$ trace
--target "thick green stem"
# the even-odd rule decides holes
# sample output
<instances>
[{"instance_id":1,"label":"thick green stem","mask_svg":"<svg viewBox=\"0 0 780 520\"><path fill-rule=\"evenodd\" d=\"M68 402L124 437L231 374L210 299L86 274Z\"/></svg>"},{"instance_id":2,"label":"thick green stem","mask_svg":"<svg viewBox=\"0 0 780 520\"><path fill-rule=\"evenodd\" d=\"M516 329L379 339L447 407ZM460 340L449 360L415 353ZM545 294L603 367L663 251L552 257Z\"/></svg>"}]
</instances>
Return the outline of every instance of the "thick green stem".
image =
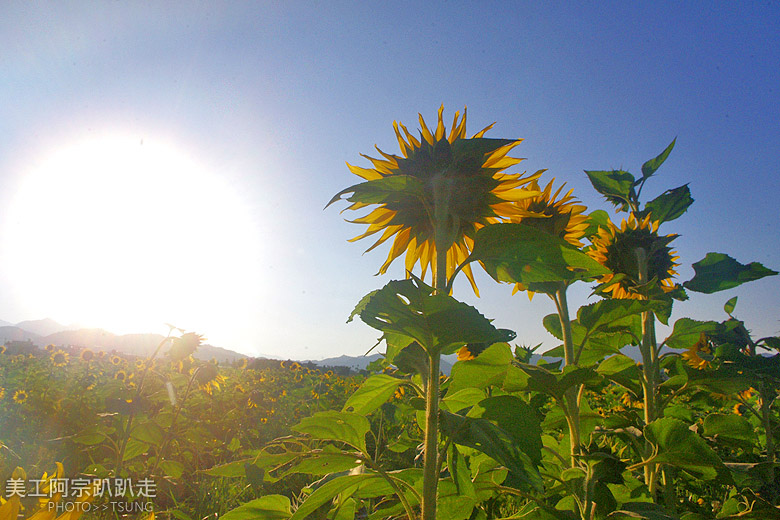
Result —
<instances>
[{"instance_id":1,"label":"thick green stem","mask_svg":"<svg viewBox=\"0 0 780 520\"><path fill-rule=\"evenodd\" d=\"M772 430L770 410L771 394L766 381L762 380L759 386L759 393L761 401L761 416L766 438L766 445L768 468L769 475L768 482L772 483L775 479L775 470L774 466L775 460L775 443ZM777 502L777 492L771 487L770 501L775 506Z\"/></svg>"},{"instance_id":2,"label":"thick green stem","mask_svg":"<svg viewBox=\"0 0 780 520\"><path fill-rule=\"evenodd\" d=\"M440 355L438 347L428 352L429 363L428 380L426 386L426 422L424 436L423 488L421 504L422 520L436 520L439 459L438 455L439 435L439 409L440 387L439 383ZM439 175L433 182L434 196L434 208L433 221L436 264L434 286L437 292L446 291L447 283L447 253L450 243L449 214L449 204L453 188L451 180Z\"/></svg>"},{"instance_id":3,"label":"thick green stem","mask_svg":"<svg viewBox=\"0 0 780 520\"><path fill-rule=\"evenodd\" d=\"M657 390L660 379L657 347L655 339L655 319L653 313L649 311L644 311L641 316L642 322L642 340L640 346L640 350L642 357L642 377L644 416L645 426L658 419L657 396ZM642 248L637 248L635 252L637 261L639 284L643 285L648 283L648 265L647 252ZM644 481L653 496L656 491L658 466L654 463L649 463L644 466ZM649 441L645 441L643 459L647 460L652 456L653 448Z\"/></svg>"},{"instance_id":4,"label":"thick green stem","mask_svg":"<svg viewBox=\"0 0 780 520\"><path fill-rule=\"evenodd\" d=\"M580 453L580 432L579 387L573 386L566 391L564 405L570 437L571 467L576 466L577 459L576 458ZM562 332L564 345L564 354L565 366L576 365L576 359L574 349L571 324L566 293L567 288L566 284L561 284L561 286L556 292L553 298L556 304Z\"/></svg>"}]
</instances>

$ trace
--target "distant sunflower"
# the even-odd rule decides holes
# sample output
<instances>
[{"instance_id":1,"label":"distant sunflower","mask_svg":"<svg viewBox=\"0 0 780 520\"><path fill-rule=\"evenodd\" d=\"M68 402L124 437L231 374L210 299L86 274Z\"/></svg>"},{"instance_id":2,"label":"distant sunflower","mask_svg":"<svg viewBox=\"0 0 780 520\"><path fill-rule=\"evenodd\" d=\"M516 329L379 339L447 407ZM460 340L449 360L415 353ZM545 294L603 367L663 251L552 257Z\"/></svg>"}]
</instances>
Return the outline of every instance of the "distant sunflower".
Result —
<instances>
[{"instance_id":1,"label":"distant sunflower","mask_svg":"<svg viewBox=\"0 0 780 520\"><path fill-rule=\"evenodd\" d=\"M640 281L638 250L643 248L647 261L647 281L655 280L663 293L670 293L679 287L671 279L677 274L674 269L679 265L675 262L680 258L667 246L678 236L673 234L662 236L657 233L659 222L650 220L650 214L640 221L631 213L628 220L624 220L619 228L610 221L607 227L600 227L597 235L592 238L593 246L588 252L593 258L613 272L598 279L605 291L611 293L612 298L625 299L641 299L645 298Z\"/></svg>"},{"instance_id":2,"label":"distant sunflower","mask_svg":"<svg viewBox=\"0 0 780 520\"><path fill-rule=\"evenodd\" d=\"M28 393L24 390L18 390L14 393L13 397L13 401L17 403L17 404L21 404L25 402L28 398L29 397Z\"/></svg>"},{"instance_id":3,"label":"distant sunflower","mask_svg":"<svg viewBox=\"0 0 780 520\"><path fill-rule=\"evenodd\" d=\"M5 388L0 386L0 401L5 395Z\"/></svg>"},{"instance_id":4,"label":"distant sunflower","mask_svg":"<svg viewBox=\"0 0 780 520\"><path fill-rule=\"evenodd\" d=\"M63 366L67 365L69 357L68 353L60 349L52 353L50 357L53 365L57 367Z\"/></svg>"},{"instance_id":5,"label":"distant sunflower","mask_svg":"<svg viewBox=\"0 0 780 520\"><path fill-rule=\"evenodd\" d=\"M408 274L419 263L423 280L429 268L437 281L437 247L441 248L446 256L446 273L448 278L471 252L477 230L489 224L506 221L516 212L515 202L537 195L538 191L526 189L527 185L539 177L541 172L524 178L521 174L504 174L504 170L518 164L522 159L506 156L522 140L490 139L482 137L493 125L488 126L470 138L466 138L466 113L461 117L457 111L448 135L442 117L443 106L439 109L436 129L432 133L420 114L420 140L412 135L403 124L393 123L402 156L388 154L376 147L383 160L362 155L372 163L373 169L346 164L350 171L367 181L343 190L331 199L328 206L348 193L346 200L352 203L347 209L358 210L374 204L380 205L366 215L350 222L369 225L364 233L350 240L355 241L381 232L380 237L366 252L394 237L387 259L379 269L379 274L385 274L391 263L405 252L405 266ZM442 244L435 244L437 224L447 228ZM470 266L463 269L476 294L477 289Z\"/></svg>"},{"instance_id":6,"label":"distant sunflower","mask_svg":"<svg viewBox=\"0 0 780 520\"><path fill-rule=\"evenodd\" d=\"M224 377L219 374L218 366L213 363L210 362L201 364L196 373L195 377L200 389L212 396L214 390L219 390L225 381Z\"/></svg>"},{"instance_id":7,"label":"distant sunflower","mask_svg":"<svg viewBox=\"0 0 780 520\"><path fill-rule=\"evenodd\" d=\"M53 344L47 344L45 347L45 351L49 352L51 353L52 351L53 353L56 348L57 347Z\"/></svg>"},{"instance_id":8,"label":"distant sunflower","mask_svg":"<svg viewBox=\"0 0 780 520\"><path fill-rule=\"evenodd\" d=\"M539 192L538 195L516 202L520 212L510 218L511 222L519 223L536 228L566 241L576 247L583 247L581 240L588 226L587 217L584 213L587 208L571 195L573 190L569 190L566 194L559 198L566 183L560 185L554 194L552 190L555 179L553 178L542 191L536 179L527 188ZM517 282L512 293L529 289L523 284ZM532 288L528 292L529 298L533 297L534 292ZM543 290L542 286L537 290Z\"/></svg>"},{"instance_id":9,"label":"distant sunflower","mask_svg":"<svg viewBox=\"0 0 780 520\"><path fill-rule=\"evenodd\" d=\"M692 367L698 370L702 370L709 367L711 364L707 358L712 351L708 337L705 333L701 333L698 341L687 350L681 354L681 357ZM701 357L703 353L705 357Z\"/></svg>"},{"instance_id":10,"label":"distant sunflower","mask_svg":"<svg viewBox=\"0 0 780 520\"><path fill-rule=\"evenodd\" d=\"M7 349L5 345L0 345L0 354L1 354L5 353Z\"/></svg>"},{"instance_id":11,"label":"distant sunflower","mask_svg":"<svg viewBox=\"0 0 780 520\"><path fill-rule=\"evenodd\" d=\"M84 362L88 362L94 359L94 354L92 350L84 348L80 353L79 356L80 360Z\"/></svg>"},{"instance_id":12,"label":"distant sunflower","mask_svg":"<svg viewBox=\"0 0 780 520\"><path fill-rule=\"evenodd\" d=\"M122 370L120 370L115 373L114 377L116 380L124 382L127 381L128 377L126 372Z\"/></svg>"},{"instance_id":13,"label":"distant sunflower","mask_svg":"<svg viewBox=\"0 0 780 520\"><path fill-rule=\"evenodd\" d=\"M116 366L120 365L122 360L121 359L119 356L115 355L110 358L110 363Z\"/></svg>"}]
</instances>

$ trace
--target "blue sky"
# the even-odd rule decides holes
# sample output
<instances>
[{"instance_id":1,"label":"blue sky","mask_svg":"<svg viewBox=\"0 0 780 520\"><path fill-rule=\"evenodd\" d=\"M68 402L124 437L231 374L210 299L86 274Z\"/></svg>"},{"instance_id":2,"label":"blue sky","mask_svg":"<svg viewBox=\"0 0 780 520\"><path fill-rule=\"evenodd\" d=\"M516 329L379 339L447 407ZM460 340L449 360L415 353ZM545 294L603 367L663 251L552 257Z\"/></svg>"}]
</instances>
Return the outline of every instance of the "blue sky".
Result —
<instances>
[{"instance_id":1,"label":"blue sky","mask_svg":"<svg viewBox=\"0 0 780 520\"><path fill-rule=\"evenodd\" d=\"M12 2L0 6L0 138L0 260L4 266L27 263L49 272L50 288L30 290L12 268L0 269L0 319L12 322L48 316L112 330L165 332L164 321L202 333L215 344L251 354L314 358L366 352L379 334L360 323L344 323L355 303L366 293L403 274L403 265L394 265L387 276L373 277L386 255L386 248L361 255L370 243L347 243L362 227L344 222L339 206L322 209L332 195L357 181L344 162L366 165L359 153L371 154L375 144L389 153L398 153L391 123L396 120L416 129L418 111L430 123L443 103L446 121L467 105L470 134L496 121L488 136L526 139L515 151L524 170L549 169L544 178L563 180L590 209L609 209L590 185L582 170L621 168L634 172L677 136L676 148L645 191L649 198L687 182L696 201L687 214L660 229L682 235L674 243L681 256L680 282L692 277L691 264L713 250L780 269L780 223L776 201L780 191L780 43L778 3L602 2L576 7L564 3L496 2L165 2L44 3ZM50 249L45 231L23 247L7 237L24 228L25 213L9 213L32 171L55 150L109 133L150 146L163 141L220 183L243 219L242 228L224 220L222 234L237 242L220 255L215 242L182 229L165 249L166 276L146 275L133 300L107 282L78 293L99 305L104 314L79 316L61 293L79 286L57 258L76 258L107 238L73 230L72 239ZM555 345L540 326L541 317L555 310L551 302L515 295L480 272L481 299L474 298L466 283L456 284L455 296L472 304L502 327L517 330L519 343ZM678 306L675 315L721 320L723 302L738 294L737 313L758 336L780 334L779 276L714 295L696 297ZM182 212L228 214L206 198L171 189L166 194ZM91 256L118 265L115 276L121 279L134 264L122 264L121 231L102 249L90 249ZM148 207L142 191L160 190L152 182L124 203L122 230ZM587 286L572 291L573 305L586 302ZM66 222L70 213L65 203L49 218ZM72 199L85 191L74 184L59 196ZM34 210L44 215L59 200ZM69 286L53 287L59 279L71 279ZM187 278L176 269L188 265Z\"/></svg>"}]
</instances>

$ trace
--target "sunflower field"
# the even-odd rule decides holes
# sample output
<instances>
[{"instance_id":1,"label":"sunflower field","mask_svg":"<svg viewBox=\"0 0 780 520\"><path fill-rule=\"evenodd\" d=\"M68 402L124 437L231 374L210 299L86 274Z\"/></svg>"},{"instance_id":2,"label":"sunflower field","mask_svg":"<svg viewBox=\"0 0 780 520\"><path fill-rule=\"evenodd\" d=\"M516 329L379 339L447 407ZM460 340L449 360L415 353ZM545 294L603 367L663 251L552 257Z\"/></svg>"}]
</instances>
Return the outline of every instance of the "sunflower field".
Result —
<instances>
[{"instance_id":1,"label":"sunflower field","mask_svg":"<svg viewBox=\"0 0 780 520\"><path fill-rule=\"evenodd\" d=\"M522 140L485 138L489 127L467 138L465 114L456 113L448 132L441 108L432 130L420 115L418 136L394 122L401 155L380 151L368 167L348 165L363 181L336 194L328 205L347 200L349 210L366 212L352 221L367 228L353 240L376 237L369 250L389 241L389 254L378 270L383 274L403 255L405 278L388 282L359 301L351 316L380 332L384 356L361 374L337 374L292 362L256 360L230 367L192 358L202 338L190 332L171 336L147 359L58 348L0 355L1 472L5 486L0 518L129 518L323 520L372 519L427 520L780 519L780 478L777 465L778 412L775 405L780 374L780 337L753 338L738 313L736 296L723 303L723 314L708 321L671 317L674 304L693 292L711 294L779 274L755 261L746 264L716 251L692 264L695 275L689 280L678 280L674 224L694 202L688 185L670 188L651 201L641 198L644 185L659 180L658 171L675 146L674 141L636 174L620 170L584 172L617 216L614 222L605 209L588 210L572 193L543 174L507 173L522 161L509 155ZM474 268L555 310L542 323L559 345L543 353L524 346L514 331L496 328L490 319L453 296L453 282L462 272L477 294ZM568 289L578 283L593 287L593 302L576 309L569 306ZM76 500L58 484L65 475L89 483ZM441 374L441 356L458 354L450 375ZM659 322L671 330L665 338L656 335Z\"/></svg>"}]
</instances>

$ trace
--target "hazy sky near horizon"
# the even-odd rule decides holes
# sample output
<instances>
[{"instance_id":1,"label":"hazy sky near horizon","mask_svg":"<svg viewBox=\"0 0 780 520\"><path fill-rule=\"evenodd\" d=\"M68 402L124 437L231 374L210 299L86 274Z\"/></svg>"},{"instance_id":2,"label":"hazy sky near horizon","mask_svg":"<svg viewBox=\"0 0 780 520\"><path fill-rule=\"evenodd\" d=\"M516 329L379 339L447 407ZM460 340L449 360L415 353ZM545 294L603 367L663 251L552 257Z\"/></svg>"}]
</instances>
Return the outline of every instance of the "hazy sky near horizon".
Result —
<instances>
[{"instance_id":1,"label":"hazy sky near horizon","mask_svg":"<svg viewBox=\"0 0 780 520\"><path fill-rule=\"evenodd\" d=\"M467 105L469 135L496 121L487 137L524 138L513 154L525 158L520 170L549 169L542 179L564 181L590 209L610 209L591 186L582 170L622 168L635 173L677 137L676 148L645 189L648 199L687 182L696 202L681 219L662 225L662 232L681 234L673 244L681 257L679 282L692 278L691 264L713 250L780 271L780 39L778 2L601 2L575 7L566 2L36 2L8 1L0 7L0 317L10 322L47 317L118 332L166 332L165 322L205 335L212 344L249 354L311 359L366 352L380 334L359 322L345 322L362 295L404 275L402 263L393 264L387 276L373 277L387 254L387 247L361 255L371 242L347 243L364 228L344 221L344 203L322 210L333 194L358 181L344 162L366 166L375 144L388 153L399 153L391 122L397 120L416 130L418 112L434 125L438 106L445 105L445 122ZM556 345L541 326L541 317L555 311L551 301L518 295L477 273L482 298L475 298L464 279L456 283L454 295L518 334L518 343ZM738 294L737 314L757 336L780 334L780 276L713 295L698 295L677 306L673 318L723 319L722 303ZM588 286L571 291L572 305L586 303Z\"/></svg>"}]
</instances>

